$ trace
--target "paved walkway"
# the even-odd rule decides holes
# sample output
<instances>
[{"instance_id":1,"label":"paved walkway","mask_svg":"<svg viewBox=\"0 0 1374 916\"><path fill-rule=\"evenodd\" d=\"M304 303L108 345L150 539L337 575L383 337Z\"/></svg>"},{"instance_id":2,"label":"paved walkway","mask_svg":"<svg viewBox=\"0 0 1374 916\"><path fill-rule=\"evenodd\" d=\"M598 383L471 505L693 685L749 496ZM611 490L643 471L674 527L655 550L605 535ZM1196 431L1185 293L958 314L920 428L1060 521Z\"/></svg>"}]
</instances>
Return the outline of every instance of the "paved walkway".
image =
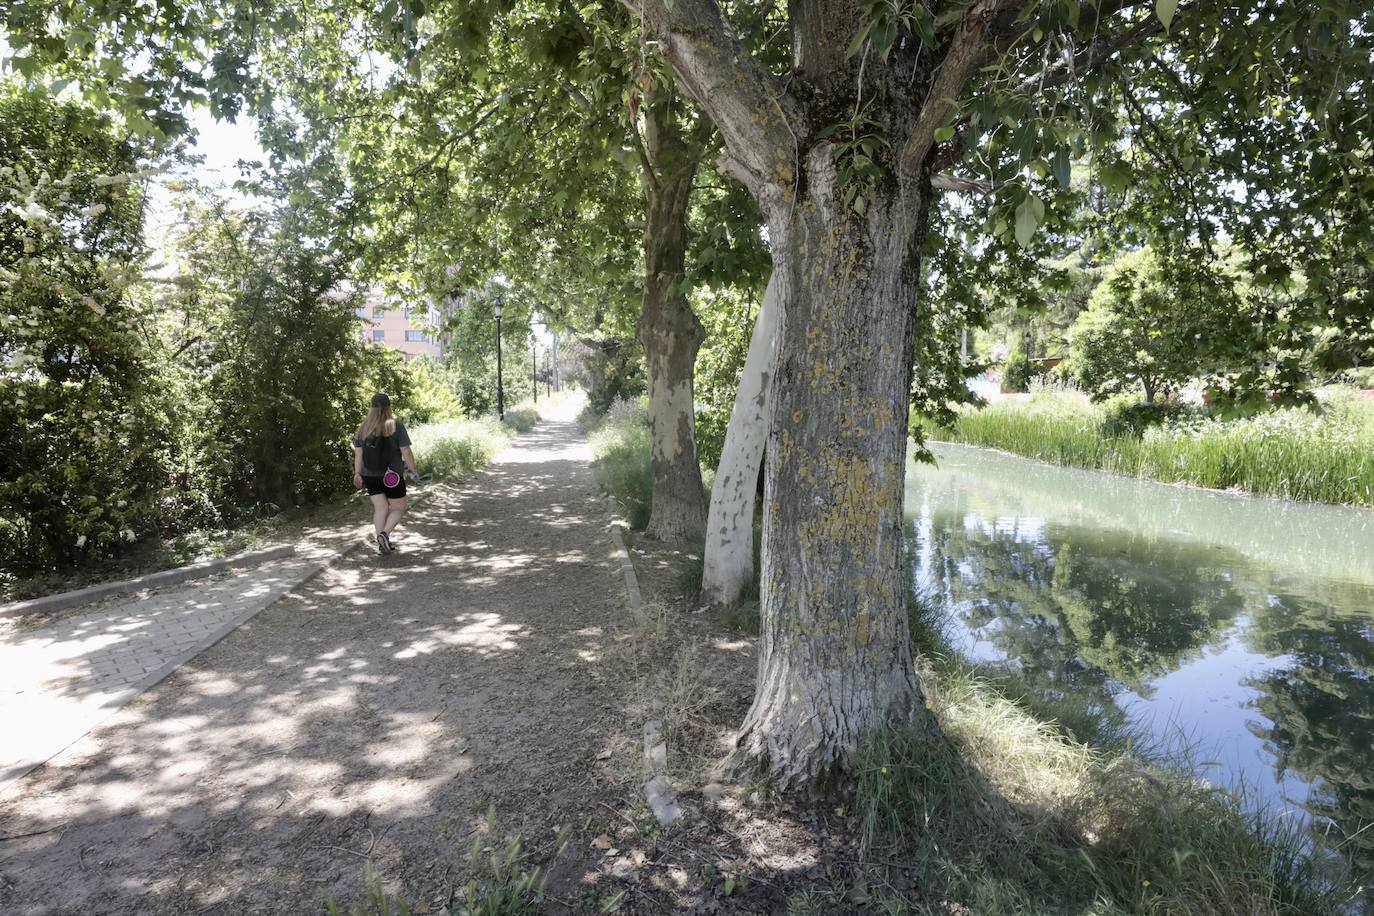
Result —
<instances>
[{"instance_id":1,"label":"paved walkway","mask_svg":"<svg viewBox=\"0 0 1374 916\"><path fill-rule=\"evenodd\" d=\"M33 768L57 754L105 718L319 571L323 564L357 540L355 533L343 532L319 542L299 545L297 555L246 571L236 571L172 586L149 595L110 599L89 610L70 609L54 624L19 631L0 643L0 775L0 795Z\"/></svg>"}]
</instances>

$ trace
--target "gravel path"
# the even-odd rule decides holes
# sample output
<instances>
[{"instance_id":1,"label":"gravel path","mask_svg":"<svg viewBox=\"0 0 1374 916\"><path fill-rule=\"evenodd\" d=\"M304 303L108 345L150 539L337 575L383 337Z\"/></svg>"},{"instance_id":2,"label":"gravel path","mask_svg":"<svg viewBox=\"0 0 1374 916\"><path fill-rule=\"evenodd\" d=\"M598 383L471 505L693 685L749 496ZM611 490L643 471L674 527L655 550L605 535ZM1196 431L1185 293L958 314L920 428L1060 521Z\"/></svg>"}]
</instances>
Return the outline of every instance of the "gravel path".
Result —
<instances>
[{"instance_id":1,"label":"gravel path","mask_svg":"<svg viewBox=\"0 0 1374 916\"><path fill-rule=\"evenodd\" d=\"M569 419L546 420L464 486L437 487L397 534L398 553L385 559L359 550L265 610L19 782L0 801L0 911L11 913L320 913L326 893L345 900L359 894L365 858L422 913L445 897L490 804L516 828L526 821L546 824L584 808L612 736L627 718L598 665L624 612L619 570L610 558L604 500L594 493L587 445Z\"/></svg>"}]
</instances>

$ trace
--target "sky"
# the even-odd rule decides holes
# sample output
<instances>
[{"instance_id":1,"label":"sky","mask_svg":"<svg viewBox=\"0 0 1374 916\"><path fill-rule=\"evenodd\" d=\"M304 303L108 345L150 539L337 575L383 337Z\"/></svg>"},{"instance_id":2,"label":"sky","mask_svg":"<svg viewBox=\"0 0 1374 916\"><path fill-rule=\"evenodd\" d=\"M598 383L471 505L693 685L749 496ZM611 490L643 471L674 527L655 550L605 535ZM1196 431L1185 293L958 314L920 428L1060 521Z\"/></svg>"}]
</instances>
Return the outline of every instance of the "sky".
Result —
<instances>
[{"instance_id":1,"label":"sky","mask_svg":"<svg viewBox=\"0 0 1374 916\"><path fill-rule=\"evenodd\" d=\"M154 183L150 193L148 219L148 238L156 246L160 246L173 217L172 196L167 186L169 180L191 178L213 187L223 187L233 196L232 183L241 176L235 164L240 160L263 160L266 154L256 140L256 120L247 116L240 116L235 123L216 121L205 108L196 108L190 114L188 119L198 134L197 141L191 152L204 158L203 164L181 168Z\"/></svg>"}]
</instances>

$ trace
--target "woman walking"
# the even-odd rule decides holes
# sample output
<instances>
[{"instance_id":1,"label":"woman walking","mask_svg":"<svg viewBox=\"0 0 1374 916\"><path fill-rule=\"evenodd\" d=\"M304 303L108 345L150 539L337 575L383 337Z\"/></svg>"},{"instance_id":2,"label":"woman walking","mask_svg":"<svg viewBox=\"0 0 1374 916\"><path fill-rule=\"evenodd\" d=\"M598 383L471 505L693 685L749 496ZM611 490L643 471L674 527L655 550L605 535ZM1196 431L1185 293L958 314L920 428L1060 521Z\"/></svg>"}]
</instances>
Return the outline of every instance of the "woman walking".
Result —
<instances>
[{"instance_id":1,"label":"woman walking","mask_svg":"<svg viewBox=\"0 0 1374 916\"><path fill-rule=\"evenodd\" d=\"M354 440L354 487L360 489L365 487L374 506L374 531L379 554L386 555L394 550L390 537L406 509L406 488L403 473L418 477L410 440L403 425L392 416L389 397L383 393L376 393L372 399L370 411L356 432Z\"/></svg>"}]
</instances>

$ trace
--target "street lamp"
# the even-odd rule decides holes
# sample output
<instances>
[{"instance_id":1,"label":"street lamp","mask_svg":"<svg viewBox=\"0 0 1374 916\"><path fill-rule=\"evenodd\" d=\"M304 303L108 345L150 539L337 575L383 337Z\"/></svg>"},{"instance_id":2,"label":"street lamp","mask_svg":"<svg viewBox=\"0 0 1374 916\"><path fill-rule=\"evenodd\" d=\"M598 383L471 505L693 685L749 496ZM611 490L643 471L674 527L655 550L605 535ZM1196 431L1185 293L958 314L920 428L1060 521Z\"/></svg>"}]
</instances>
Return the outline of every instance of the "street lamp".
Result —
<instances>
[{"instance_id":1,"label":"street lamp","mask_svg":"<svg viewBox=\"0 0 1374 916\"><path fill-rule=\"evenodd\" d=\"M499 292L493 299L492 309L496 324L497 331L498 381L498 418L504 421L504 397L502 373L501 321L503 309L503 303Z\"/></svg>"},{"instance_id":2,"label":"street lamp","mask_svg":"<svg viewBox=\"0 0 1374 916\"><path fill-rule=\"evenodd\" d=\"M538 389L537 343L531 336L531 363L533 394L533 400L537 405Z\"/></svg>"}]
</instances>

